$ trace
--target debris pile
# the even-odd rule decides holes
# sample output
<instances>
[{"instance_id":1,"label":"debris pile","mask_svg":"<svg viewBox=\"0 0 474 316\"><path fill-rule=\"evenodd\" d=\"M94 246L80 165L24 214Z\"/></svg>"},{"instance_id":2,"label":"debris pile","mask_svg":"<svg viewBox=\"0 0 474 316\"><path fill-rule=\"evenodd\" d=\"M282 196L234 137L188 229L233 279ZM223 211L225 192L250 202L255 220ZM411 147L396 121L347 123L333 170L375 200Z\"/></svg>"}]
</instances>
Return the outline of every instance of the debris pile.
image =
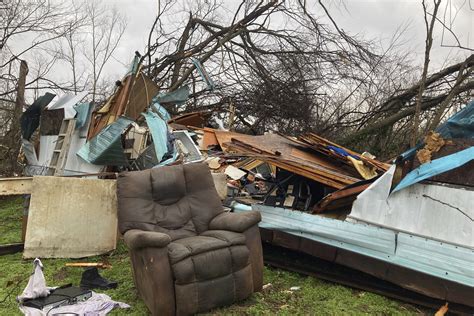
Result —
<instances>
[{"instance_id":1,"label":"debris pile","mask_svg":"<svg viewBox=\"0 0 474 316\"><path fill-rule=\"evenodd\" d=\"M360 154L313 133L304 134L293 137L270 131L262 135L250 135L215 127L212 111L197 111L173 116L190 97L190 88L185 84L171 91L164 92L142 72L137 56L124 78L117 82L113 95L101 106L82 101L87 94L65 95L50 105L55 96L48 93L35 101L21 117L23 153L26 159L25 172L28 176L46 175L64 177L56 178L33 177L32 184L25 181L0 182L1 194L31 194L31 213L25 243L25 257L82 257L106 252L115 248L117 233L115 183L114 179L117 172L142 170L199 162L206 163L213 174L214 183L224 206L235 212L258 210L262 215L262 241L302 252L350 267L429 296L471 306L465 290L474 285L473 271L466 268L473 259L472 240L474 168L473 135L474 101L453 116L414 148L402 154L391 164L379 161L368 152ZM207 90L212 90L214 85L199 62L193 60ZM60 185L74 188L65 207L65 197L58 193ZM430 282L439 282L440 287L414 282L421 276ZM99 242L89 230L102 231ZM80 241L68 235L67 230L81 236ZM99 179L64 178L69 177L94 177ZM88 214L87 221L76 214ZM59 234L66 234L66 239L58 239ZM456 260L450 263L443 254ZM93 212L80 213L85 207ZM95 192L87 192L93 186Z\"/></svg>"}]
</instances>

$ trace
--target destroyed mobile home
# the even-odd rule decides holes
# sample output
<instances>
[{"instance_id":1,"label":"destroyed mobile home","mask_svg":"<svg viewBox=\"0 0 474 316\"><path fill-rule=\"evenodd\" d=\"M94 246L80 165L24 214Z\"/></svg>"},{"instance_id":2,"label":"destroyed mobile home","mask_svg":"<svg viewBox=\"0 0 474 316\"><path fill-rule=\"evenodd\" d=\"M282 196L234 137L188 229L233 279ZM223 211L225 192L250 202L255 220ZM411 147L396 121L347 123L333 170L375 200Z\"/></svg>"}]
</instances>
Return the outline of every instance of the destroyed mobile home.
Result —
<instances>
[{"instance_id":1,"label":"destroyed mobile home","mask_svg":"<svg viewBox=\"0 0 474 316\"><path fill-rule=\"evenodd\" d=\"M103 106L96 108L90 103L81 103L86 94L60 96L53 104L54 95L47 94L35 101L22 116L22 140L28 178L0 179L1 195L31 194L24 234L24 258L80 258L104 253L115 249L118 233L123 234L131 255L135 282L139 293L152 313L190 314L243 299L262 288L262 253L260 238L266 244L281 247L353 269L431 298L456 304L464 311L474 309L472 297L474 282L473 192L474 152L473 141L474 101L453 116L414 148L402 154L391 163L380 162L369 153L359 154L312 133L291 137L276 133L253 136L206 126L211 113L197 112L171 117L166 109L170 106L178 107L188 100L190 89L186 85L165 94L142 73L136 57L129 71ZM201 64L195 63L209 90L214 86ZM238 262L228 270L221 267L232 261ZM214 292L212 300L201 299L210 291ZM155 300L156 295L167 298L167 304ZM191 286L194 279L200 280L198 290ZM212 255L223 265L214 266ZM39 135L36 142L31 141L34 131ZM154 248L157 259L154 263L151 252ZM222 212L221 202L229 213Z\"/></svg>"}]
</instances>

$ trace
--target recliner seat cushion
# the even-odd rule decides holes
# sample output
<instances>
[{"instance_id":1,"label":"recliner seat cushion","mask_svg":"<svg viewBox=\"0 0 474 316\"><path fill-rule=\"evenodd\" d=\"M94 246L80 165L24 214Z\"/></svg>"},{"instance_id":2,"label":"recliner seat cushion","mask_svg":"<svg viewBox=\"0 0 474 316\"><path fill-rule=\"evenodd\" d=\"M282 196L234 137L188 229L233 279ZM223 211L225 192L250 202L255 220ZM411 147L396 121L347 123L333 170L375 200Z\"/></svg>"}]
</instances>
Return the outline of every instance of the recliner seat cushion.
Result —
<instances>
[{"instance_id":1,"label":"recliner seat cushion","mask_svg":"<svg viewBox=\"0 0 474 316\"><path fill-rule=\"evenodd\" d=\"M173 241L168 246L168 253L176 284L184 284L212 279L233 273L245 267L249 264L249 251L245 243L245 237L243 234L226 231L207 231L199 236L185 238Z\"/></svg>"},{"instance_id":2,"label":"recliner seat cushion","mask_svg":"<svg viewBox=\"0 0 474 316\"><path fill-rule=\"evenodd\" d=\"M194 236L175 240L168 245L168 251L171 265L172 264L176 263L192 255L196 255L204 252L227 247L234 245L245 245L245 236L241 233L237 233L229 231L212 230L203 232L200 236Z\"/></svg>"}]
</instances>

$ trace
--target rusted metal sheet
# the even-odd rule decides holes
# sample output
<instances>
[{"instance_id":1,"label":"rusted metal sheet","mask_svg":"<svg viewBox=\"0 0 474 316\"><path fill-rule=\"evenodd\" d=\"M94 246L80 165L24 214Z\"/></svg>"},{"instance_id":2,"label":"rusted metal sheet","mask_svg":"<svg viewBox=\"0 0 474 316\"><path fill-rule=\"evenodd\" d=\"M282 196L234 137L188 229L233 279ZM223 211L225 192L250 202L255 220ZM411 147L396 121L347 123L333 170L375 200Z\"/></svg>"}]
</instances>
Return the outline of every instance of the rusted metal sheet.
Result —
<instances>
[{"instance_id":1,"label":"rusted metal sheet","mask_svg":"<svg viewBox=\"0 0 474 316\"><path fill-rule=\"evenodd\" d=\"M102 254L115 249L117 236L117 213L116 180L83 179L56 177L33 177L33 187L31 198L25 242L24 258L78 258Z\"/></svg>"},{"instance_id":2,"label":"rusted metal sheet","mask_svg":"<svg viewBox=\"0 0 474 316\"><path fill-rule=\"evenodd\" d=\"M32 177L17 177L15 178L0 178L0 196L16 195L31 194L32 188Z\"/></svg>"}]
</instances>

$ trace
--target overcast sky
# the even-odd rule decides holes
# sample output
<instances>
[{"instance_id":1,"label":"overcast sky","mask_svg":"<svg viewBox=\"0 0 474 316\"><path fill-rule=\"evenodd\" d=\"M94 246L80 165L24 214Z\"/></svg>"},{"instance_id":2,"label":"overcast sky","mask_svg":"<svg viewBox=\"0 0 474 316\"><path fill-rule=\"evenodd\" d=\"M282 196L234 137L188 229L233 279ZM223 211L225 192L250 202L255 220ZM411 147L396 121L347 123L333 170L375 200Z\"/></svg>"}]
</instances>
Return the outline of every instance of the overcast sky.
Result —
<instances>
[{"instance_id":1,"label":"overcast sky","mask_svg":"<svg viewBox=\"0 0 474 316\"><path fill-rule=\"evenodd\" d=\"M337 0L328 2L330 13L334 16L339 26L350 34L358 34L367 38L380 39L383 45L387 46L389 41L398 29L406 26L406 31L402 38L404 49L414 52L414 57L418 63L422 63L424 51L425 30L421 0L371 0ZM128 61L136 50L143 51L150 26L152 25L157 8L157 1L143 0L105 0L110 5L115 5L119 11L126 15L128 19L128 26L120 47L115 57L119 60ZM474 0L443 0L439 15L441 19L446 11L446 19L458 12L453 25L454 31L463 45L474 48ZM432 64L430 69L437 69L446 64L450 64L473 52L441 46L442 32L442 27L437 23L432 53ZM240 1L232 0L225 0L224 4L231 12ZM307 5L318 16L323 16L322 12L318 15L314 8L315 0L306 0ZM445 33L444 44L452 44L453 40L449 34ZM109 71L118 71L120 67L110 65ZM190 1L178 0L184 4ZM448 10L451 4L451 11ZM287 0L287 4L292 2ZM431 4L431 0L426 1Z\"/></svg>"}]
</instances>

